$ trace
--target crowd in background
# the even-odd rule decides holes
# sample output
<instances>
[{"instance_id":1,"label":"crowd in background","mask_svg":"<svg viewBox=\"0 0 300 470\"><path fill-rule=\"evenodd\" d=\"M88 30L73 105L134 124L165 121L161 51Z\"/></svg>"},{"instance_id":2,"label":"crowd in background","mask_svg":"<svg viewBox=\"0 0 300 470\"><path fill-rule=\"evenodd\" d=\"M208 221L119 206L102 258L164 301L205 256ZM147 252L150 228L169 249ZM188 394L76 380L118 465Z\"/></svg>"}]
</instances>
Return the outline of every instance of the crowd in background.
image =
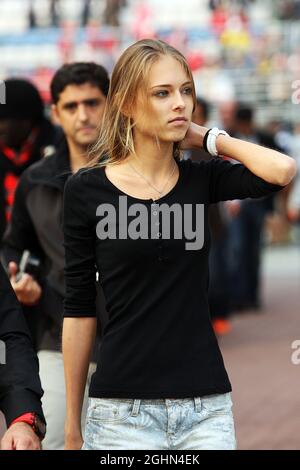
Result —
<instances>
[{"instance_id":1,"label":"crowd in background","mask_svg":"<svg viewBox=\"0 0 300 470\"><path fill-rule=\"evenodd\" d=\"M291 83L298 78L300 64L299 37L300 33L295 16L291 15L286 21L281 21L282 11L297 11L298 2L277 2L211 0L190 0L184 3L178 0L163 3L156 0L46 0L38 1L2 0L0 20L0 48L1 60L0 79L10 75L22 74L35 82L45 99L49 99L49 84L54 72L62 63L77 60L91 60L101 63L110 71L122 51L132 42L142 37L160 37L183 52L193 70L199 95L205 95L212 102L222 101L224 96L255 103L260 123L280 116L295 122L297 118L291 99L292 90Z\"/></svg>"}]
</instances>

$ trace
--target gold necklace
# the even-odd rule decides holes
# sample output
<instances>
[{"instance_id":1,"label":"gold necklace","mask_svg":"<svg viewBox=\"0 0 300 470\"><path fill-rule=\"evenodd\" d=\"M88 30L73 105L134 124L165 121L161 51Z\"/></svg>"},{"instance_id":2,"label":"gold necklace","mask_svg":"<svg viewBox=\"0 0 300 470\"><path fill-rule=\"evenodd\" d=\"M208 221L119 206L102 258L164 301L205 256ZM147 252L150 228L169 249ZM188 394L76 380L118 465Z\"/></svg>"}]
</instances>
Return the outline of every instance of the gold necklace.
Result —
<instances>
[{"instance_id":1,"label":"gold necklace","mask_svg":"<svg viewBox=\"0 0 300 470\"><path fill-rule=\"evenodd\" d=\"M176 165L175 159L174 161L174 165L171 173L167 179L162 189L160 190L155 187L151 182L149 182L147 178L133 167L133 165L129 162L128 162L132 169L141 177L146 181L148 185L152 187L154 190L160 194L160 197L162 197L164 190L164 189L166 186L166 185L172 176L174 172ZM154 201L157 199L153 199Z\"/></svg>"}]
</instances>

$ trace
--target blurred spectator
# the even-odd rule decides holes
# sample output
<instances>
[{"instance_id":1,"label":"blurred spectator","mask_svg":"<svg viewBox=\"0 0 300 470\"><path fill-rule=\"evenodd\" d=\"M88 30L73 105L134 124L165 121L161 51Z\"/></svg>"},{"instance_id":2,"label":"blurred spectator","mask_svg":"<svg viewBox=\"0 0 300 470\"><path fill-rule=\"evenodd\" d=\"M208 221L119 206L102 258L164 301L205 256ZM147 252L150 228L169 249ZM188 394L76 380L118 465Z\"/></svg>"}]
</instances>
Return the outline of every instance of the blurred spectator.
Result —
<instances>
[{"instance_id":1,"label":"blurred spectator","mask_svg":"<svg viewBox=\"0 0 300 470\"><path fill-rule=\"evenodd\" d=\"M87 25L90 18L91 10L91 0L83 0L82 14L81 17L81 24L84 28Z\"/></svg>"},{"instance_id":2,"label":"blurred spectator","mask_svg":"<svg viewBox=\"0 0 300 470\"><path fill-rule=\"evenodd\" d=\"M222 0L209 0L209 6L210 10L214 11L215 9L219 8L222 2Z\"/></svg>"},{"instance_id":3,"label":"blurred spectator","mask_svg":"<svg viewBox=\"0 0 300 470\"><path fill-rule=\"evenodd\" d=\"M60 6L60 0L50 0L50 19L51 23L50 23L52 27L58 27L60 22L60 14L59 10Z\"/></svg>"},{"instance_id":4,"label":"blurred spectator","mask_svg":"<svg viewBox=\"0 0 300 470\"><path fill-rule=\"evenodd\" d=\"M269 123L268 128L278 146L283 149L284 152L289 155L291 151L292 143L293 145L293 137L292 133L287 130L280 121L276 120L273 120Z\"/></svg>"},{"instance_id":5,"label":"blurred spectator","mask_svg":"<svg viewBox=\"0 0 300 470\"><path fill-rule=\"evenodd\" d=\"M29 28L32 29L36 28L37 24L36 17L33 4L33 0L30 0L29 4L28 13L28 20Z\"/></svg>"},{"instance_id":6,"label":"blurred spectator","mask_svg":"<svg viewBox=\"0 0 300 470\"><path fill-rule=\"evenodd\" d=\"M106 0L106 7L104 13L104 22L106 25L115 26L119 26L119 15L121 7L122 7L127 3L123 0Z\"/></svg>"},{"instance_id":7,"label":"blurred spectator","mask_svg":"<svg viewBox=\"0 0 300 470\"><path fill-rule=\"evenodd\" d=\"M209 207L208 217L211 233L211 247L209 257L209 269L210 273L209 284L209 299L210 311L213 325L216 335L222 335L228 333L231 328L230 324L227 318L229 314L229 300L228 277L226 252L226 223L224 211L224 203L212 204ZM197 97L197 105L193 114L192 121L201 126L206 126L209 119L210 105L204 98ZM213 157L202 149L200 150L193 150L186 153L186 158L190 158L197 162L210 160Z\"/></svg>"},{"instance_id":8,"label":"blurred spectator","mask_svg":"<svg viewBox=\"0 0 300 470\"><path fill-rule=\"evenodd\" d=\"M227 205L231 214L231 221L229 224L229 240L228 247L232 308L237 310L252 309L259 309L261 305L260 278L261 252L261 243L265 217L267 213L273 210L273 197L269 196L254 200L252 199L247 199L240 201L231 201ZM282 151L275 142L272 136L256 129L254 122L254 110L249 106L241 104L237 108L235 116L234 137L268 147L277 150Z\"/></svg>"},{"instance_id":9,"label":"blurred spectator","mask_svg":"<svg viewBox=\"0 0 300 470\"><path fill-rule=\"evenodd\" d=\"M288 202L288 217L291 222L300 222L300 124L296 124L294 131L295 133L292 143L291 148L291 154L295 159L297 163L298 172L292 184L292 187L289 195Z\"/></svg>"},{"instance_id":10,"label":"blurred spectator","mask_svg":"<svg viewBox=\"0 0 300 470\"><path fill-rule=\"evenodd\" d=\"M37 161L48 151L53 147L56 137L56 129L44 116L44 106L39 94L34 85L24 79L9 79L5 81L6 91L6 104L0 104L0 239L1 241L6 225L10 222L15 193L20 178L24 170ZM24 307L24 311L35 347L37 346L38 336L38 309L34 307Z\"/></svg>"},{"instance_id":11,"label":"blurred spectator","mask_svg":"<svg viewBox=\"0 0 300 470\"><path fill-rule=\"evenodd\" d=\"M193 122L194 122L201 126L205 126L209 119L210 107L209 103L204 99L200 97L197 97L197 104L193 114Z\"/></svg>"},{"instance_id":12,"label":"blurred spectator","mask_svg":"<svg viewBox=\"0 0 300 470\"><path fill-rule=\"evenodd\" d=\"M135 39L138 40L142 39L145 37L155 37L155 24L153 10L149 4L149 3L144 0L140 0L137 4L134 10L132 22L132 32Z\"/></svg>"},{"instance_id":13,"label":"blurred spectator","mask_svg":"<svg viewBox=\"0 0 300 470\"><path fill-rule=\"evenodd\" d=\"M296 180L295 178L291 183L284 188L276 197L276 212L268 216L266 228L268 239L273 243L279 243L289 240L290 232L290 224L293 220L289 220L289 213L288 208L289 200L291 200L291 192L295 184ZM296 140L288 127L278 120L272 120L267 127L274 139L277 146L282 149L285 153L296 158L297 150L292 148Z\"/></svg>"},{"instance_id":14,"label":"blurred spectator","mask_svg":"<svg viewBox=\"0 0 300 470\"><path fill-rule=\"evenodd\" d=\"M237 106L237 102L235 101L223 101L225 102L220 102L218 106L218 114L221 128L226 130L230 135L234 132L235 123L235 119Z\"/></svg>"},{"instance_id":15,"label":"blurred spectator","mask_svg":"<svg viewBox=\"0 0 300 470\"><path fill-rule=\"evenodd\" d=\"M0 240L5 230L6 223L10 221L11 209L13 204L15 191L20 177L24 170L43 156L45 148L54 144L56 132L54 127L44 115L44 106L38 91L32 83L22 79L9 79L5 81L6 97L6 104L0 104Z\"/></svg>"},{"instance_id":16,"label":"blurred spectator","mask_svg":"<svg viewBox=\"0 0 300 470\"><path fill-rule=\"evenodd\" d=\"M280 20L295 20L300 19L300 0L276 0L275 4L277 8L277 14Z\"/></svg>"}]
</instances>

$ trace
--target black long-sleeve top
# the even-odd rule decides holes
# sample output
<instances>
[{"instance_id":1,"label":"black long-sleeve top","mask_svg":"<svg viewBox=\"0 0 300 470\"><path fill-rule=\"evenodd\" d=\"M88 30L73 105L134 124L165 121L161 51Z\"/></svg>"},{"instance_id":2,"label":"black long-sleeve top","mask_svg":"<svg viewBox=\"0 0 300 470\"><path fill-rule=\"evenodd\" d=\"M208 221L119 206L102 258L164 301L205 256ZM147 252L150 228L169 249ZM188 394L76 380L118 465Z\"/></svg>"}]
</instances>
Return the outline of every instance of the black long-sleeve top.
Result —
<instances>
[{"instance_id":1,"label":"black long-sleeve top","mask_svg":"<svg viewBox=\"0 0 300 470\"><path fill-rule=\"evenodd\" d=\"M271 184L256 176L242 164L235 164L215 158L201 163L185 160L179 161L179 178L172 190L154 203L152 199L144 200L129 196L117 188L107 177L104 168L83 169L71 177L66 184L64 196L64 241L66 257L66 294L64 310L64 317L95 317L95 275L98 270L104 292L109 320L104 330L103 340L99 353L97 370L92 379L90 397L133 398L183 398L231 391L231 387L210 319L207 290L209 281L208 260L210 237L207 215L208 204L220 201L250 197L259 198L283 187ZM164 219L156 215L164 205L171 206L178 203L188 222L182 229L182 238L178 237L179 214L171 218L170 234L164 231ZM122 221L118 216L138 209L147 210L149 226L146 237L147 223L142 219L143 237L135 239L124 235L129 223L136 223L136 215L129 215ZM193 227L205 236L197 249L187 249L186 243L191 242L190 235L184 228L192 221ZM203 207L203 217L197 217ZM117 211L114 218L112 207Z\"/></svg>"},{"instance_id":2,"label":"black long-sleeve top","mask_svg":"<svg viewBox=\"0 0 300 470\"><path fill-rule=\"evenodd\" d=\"M0 339L2 342L0 346L1 351L0 364L0 408L4 413L6 419L7 427L15 419L25 413L31 412L35 412L44 420L41 404L41 398L43 394L39 377L39 368L38 359L33 347L29 333L23 313L13 290L4 270L0 262Z\"/></svg>"}]
</instances>

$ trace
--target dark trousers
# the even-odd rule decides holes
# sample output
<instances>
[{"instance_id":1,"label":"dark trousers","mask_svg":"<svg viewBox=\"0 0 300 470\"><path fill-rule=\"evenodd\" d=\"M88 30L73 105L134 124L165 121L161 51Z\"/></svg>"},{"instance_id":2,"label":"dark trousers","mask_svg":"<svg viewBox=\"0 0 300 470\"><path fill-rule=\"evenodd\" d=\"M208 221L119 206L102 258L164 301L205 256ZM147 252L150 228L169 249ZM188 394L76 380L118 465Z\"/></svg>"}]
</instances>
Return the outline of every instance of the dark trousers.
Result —
<instances>
[{"instance_id":1,"label":"dark trousers","mask_svg":"<svg viewBox=\"0 0 300 470\"><path fill-rule=\"evenodd\" d=\"M227 241L226 232L224 229L222 236L215 239L213 237L212 239L209 257L209 268L210 278L208 295L209 297L209 305L212 318L225 318L229 315L230 311L229 277L227 255Z\"/></svg>"}]
</instances>

